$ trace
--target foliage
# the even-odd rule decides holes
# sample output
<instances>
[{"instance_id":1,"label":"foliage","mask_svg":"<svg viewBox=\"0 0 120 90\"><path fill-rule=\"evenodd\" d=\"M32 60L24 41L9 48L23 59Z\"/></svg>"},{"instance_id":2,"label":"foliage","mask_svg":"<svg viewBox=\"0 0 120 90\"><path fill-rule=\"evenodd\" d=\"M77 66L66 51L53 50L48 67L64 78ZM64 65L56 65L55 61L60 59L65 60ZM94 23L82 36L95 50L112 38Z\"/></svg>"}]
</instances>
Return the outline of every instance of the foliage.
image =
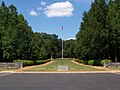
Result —
<instances>
[{"instance_id":1,"label":"foliage","mask_svg":"<svg viewBox=\"0 0 120 90\"><path fill-rule=\"evenodd\" d=\"M100 66L101 64L101 60L89 60L88 63L88 65L96 66Z\"/></svg>"},{"instance_id":2,"label":"foliage","mask_svg":"<svg viewBox=\"0 0 120 90\"><path fill-rule=\"evenodd\" d=\"M94 60L94 66L100 66L101 64L101 60Z\"/></svg>"},{"instance_id":3,"label":"foliage","mask_svg":"<svg viewBox=\"0 0 120 90\"><path fill-rule=\"evenodd\" d=\"M85 61L77 59L74 61L80 62L78 63L83 63Z\"/></svg>"},{"instance_id":4,"label":"foliage","mask_svg":"<svg viewBox=\"0 0 120 90\"><path fill-rule=\"evenodd\" d=\"M0 57L2 61L7 61L9 62L15 59L29 59L30 55L31 51L30 53L31 48L30 45L31 37L33 34L33 33L30 26L28 26L28 24L26 20L24 18L22 14L18 14L17 10L15 6L11 4L11 5L7 7L3 1L0 7L0 35L1 33L0 40L0 47L1 45L0 50L1 48L0 53L1 56Z\"/></svg>"},{"instance_id":5,"label":"foliage","mask_svg":"<svg viewBox=\"0 0 120 90\"><path fill-rule=\"evenodd\" d=\"M94 0L94 1L91 5L91 7L89 11L83 13L83 21L82 21L80 26L80 30L77 34L76 36L77 40L76 41L77 45L75 49L76 54L77 58L81 59L82 60L102 60L106 58L106 59L110 59L114 61L116 61L120 60L120 0Z\"/></svg>"},{"instance_id":6,"label":"foliage","mask_svg":"<svg viewBox=\"0 0 120 90\"><path fill-rule=\"evenodd\" d=\"M104 63L112 62L112 60L106 60L108 59L100 60L82 60L76 59L75 61L79 62L80 63L86 64L94 66L99 66L104 65Z\"/></svg>"},{"instance_id":7,"label":"foliage","mask_svg":"<svg viewBox=\"0 0 120 90\"><path fill-rule=\"evenodd\" d=\"M27 66L36 65L43 64L50 61L51 60L33 60L35 61L29 60L15 60L12 62L22 62L23 64L23 66Z\"/></svg>"},{"instance_id":8,"label":"foliage","mask_svg":"<svg viewBox=\"0 0 120 90\"><path fill-rule=\"evenodd\" d=\"M41 33L37 32L33 32L31 27L30 27L22 14L18 14L17 9L14 5L11 4L11 5L7 7L3 1L0 7L0 61L6 62L10 62L14 60L20 59L25 60L37 60L42 59L44 60L50 58L57 58L61 57L61 51L62 43L61 45L62 40L60 39L58 39L58 35L53 34ZM69 49L68 51L69 46L65 47L66 50L64 51L69 52L69 51L71 52L67 54L63 54L66 56L69 54L69 57L73 57L73 46L75 46L71 44L73 44L72 42L68 44L72 45L70 47L70 51ZM30 64L33 62L31 61L32 62L28 64Z\"/></svg>"},{"instance_id":9,"label":"foliage","mask_svg":"<svg viewBox=\"0 0 120 90\"><path fill-rule=\"evenodd\" d=\"M92 65L93 67L94 63L94 60L89 60L88 63L88 65Z\"/></svg>"},{"instance_id":10,"label":"foliage","mask_svg":"<svg viewBox=\"0 0 120 90\"><path fill-rule=\"evenodd\" d=\"M71 40L73 39L64 41L64 57L67 58L75 58L75 40Z\"/></svg>"},{"instance_id":11,"label":"foliage","mask_svg":"<svg viewBox=\"0 0 120 90\"><path fill-rule=\"evenodd\" d=\"M93 65L99 65L101 60L106 59L104 58L109 59L113 61L120 61L120 0L94 0L89 11L83 13L83 21L81 22L80 29L76 36L77 40L64 40L64 57L69 58L78 58L84 62L82 63L88 64L88 60L95 60ZM8 62L19 59L26 60L33 60L31 61L38 60L44 60L50 58L60 58L61 54L62 44L61 45L62 40L58 39L58 35L52 34L43 33L33 32L31 27L30 27L22 14L18 14L17 8L13 5L12 4L8 6L5 5L4 0L0 6L0 61ZM30 64L33 62L29 63Z\"/></svg>"},{"instance_id":12,"label":"foliage","mask_svg":"<svg viewBox=\"0 0 120 90\"><path fill-rule=\"evenodd\" d=\"M104 63L108 63L113 61L111 60L110 60L104 59L106 60L101 60L101 64L103 67Z\"/></svg>"}]
</instances>

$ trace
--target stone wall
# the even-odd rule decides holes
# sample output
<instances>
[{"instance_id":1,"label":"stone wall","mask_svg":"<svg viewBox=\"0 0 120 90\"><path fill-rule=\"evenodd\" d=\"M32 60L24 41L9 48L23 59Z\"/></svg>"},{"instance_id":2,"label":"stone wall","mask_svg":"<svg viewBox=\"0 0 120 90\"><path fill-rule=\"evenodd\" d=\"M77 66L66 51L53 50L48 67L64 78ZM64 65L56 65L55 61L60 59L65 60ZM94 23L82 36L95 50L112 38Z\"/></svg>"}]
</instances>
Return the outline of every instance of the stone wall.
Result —
<instances>
[{"instance_id":1,"label":"stone wall","mask_svg":"<svg viewBox=\"0 0 120 90\"><path fill-rule=\"evenodd\" d=\"M120 68L120 62L113 62L109 63L104 63L104 67L109 68Z\"/></svg>"},{"instance_id":2,"label":"stone wall","mask_svg":"<svg viewBox=\"0 0 120 90\"><path fill-rule=\"evenodd\" d=\"M23 68L23 63L19 62L13 63L2 63L4 62L0 63L0 68Z\"/></svg>"}]
</instances>

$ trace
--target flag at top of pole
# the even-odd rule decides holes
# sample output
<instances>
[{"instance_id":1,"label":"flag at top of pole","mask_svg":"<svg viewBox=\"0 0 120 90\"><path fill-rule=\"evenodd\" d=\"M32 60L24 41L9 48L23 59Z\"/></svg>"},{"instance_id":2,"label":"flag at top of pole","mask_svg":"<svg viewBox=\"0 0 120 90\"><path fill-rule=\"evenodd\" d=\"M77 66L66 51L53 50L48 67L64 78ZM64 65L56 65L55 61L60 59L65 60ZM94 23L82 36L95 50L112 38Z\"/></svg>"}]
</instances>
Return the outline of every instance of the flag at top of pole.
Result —
<instances>
[{"instance_id":1,"label":"flag at top of pole","mask_svg":"<svg viewBox=\"0 0 120 90\"><path fill-rule=\"evenodd\" d=\"M63 26L62 27L61 25L60 30L63 30Z\"/></svg>"}]
</instances>

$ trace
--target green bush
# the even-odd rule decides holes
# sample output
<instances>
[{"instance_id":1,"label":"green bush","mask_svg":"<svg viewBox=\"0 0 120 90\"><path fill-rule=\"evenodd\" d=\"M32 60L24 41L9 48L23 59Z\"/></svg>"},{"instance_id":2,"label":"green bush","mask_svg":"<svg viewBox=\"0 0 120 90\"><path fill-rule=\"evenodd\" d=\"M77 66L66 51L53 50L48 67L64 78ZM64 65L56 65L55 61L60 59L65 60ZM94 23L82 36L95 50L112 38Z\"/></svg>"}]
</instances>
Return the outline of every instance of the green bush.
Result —
<instances>
[{"instance_id":1,"label":"green bush","mask_svg":"<svg viewBox=\"0 0 120 90\"><path fill-rule=\"evenodd\" d=\"M94 60L89 60L88 63L88 65L92 65L93 67L94 63Z\"/></svg>"},{"instance_id":2,"label":"green bush","mask_svg":"<svg viewBox=\"0 0 120 90\"><path fill-rule=\"evenodd\" d=\"M88 64L88 60L83 60L83 64Z\"/></svg>"},{"instance_id":3,"label":"green bush","mask_svg":"<svg viewBox=\"0 0 120 90\"><path fill-rule=\"evenodd\" d=\"M88 61L86 60L82 60L76 59L77 62L84 64L88 64Z\"/></svg>"},{"instance_id":4,"label":"green bush","mask_svg":"<svg viewBox=\"0 0 120 90\"><path fill-rule=\"evenodd\" d=\"M83 63L83 60L76 59L77 62L82 63Z\"/></svg>"},{"instance_id":5,"label":"green bush","mask_svg":"<svg viewBox=\"0 0 120 90\"><path fill-rule=\"evenodd\" d=\"M50 61L51 60L33 60L35 61L29 60L15 60L12 62L22 62L23 64L23 66L29 66L34 65L43 64Z\"/></svg>"},{"instance_id":6,"label":"green bush","mask_svg":"<svg viewBox=\"0 0 120 90\"><path fill-rule=\"evenodd\" d=\"M22 62L23 64L23 66L30 66L34 64L35 63L31 60L15 60L12 62Z\"/></svg>"},{"instance_id":7,"label":"green bush","mask_svg":"<svg viewBox=\"0 0 120 90\"><path fill-rule=\"evenodd\" d=\"M102 60L101 63L102 67L104 64L104 63L108 63L113 61L111 60L110 60L104 59L106 60Z\"/></svg>"},{"instance_id":8,"label":"green bush","mask_svg":"<svg viewBox=\"0 0 120 90\"><path fill-rule=\"evenodd\" d=\"M77 62L90 65L99 66L101 65L101 60L82 60L76 59Z\"/></svg>"},{"instance_id":9,"label":"green bush","mask_svg":"<svg viewBox=\"0 0 120 90\"><path fill-rule=\"evenodd\" d=\"M49 62L51 60L36 60L36 64L43 64Z\"/></svg>"},{"instance_id":10,"label":"green bush","mask_svg":"<svg viewBox=\"0 0 120 90\"><path fill-rule=\"evenodd\" d=\"M100 66L101 64L101 60L94 60L94 66Z\"/></svg>"}]
</instances>

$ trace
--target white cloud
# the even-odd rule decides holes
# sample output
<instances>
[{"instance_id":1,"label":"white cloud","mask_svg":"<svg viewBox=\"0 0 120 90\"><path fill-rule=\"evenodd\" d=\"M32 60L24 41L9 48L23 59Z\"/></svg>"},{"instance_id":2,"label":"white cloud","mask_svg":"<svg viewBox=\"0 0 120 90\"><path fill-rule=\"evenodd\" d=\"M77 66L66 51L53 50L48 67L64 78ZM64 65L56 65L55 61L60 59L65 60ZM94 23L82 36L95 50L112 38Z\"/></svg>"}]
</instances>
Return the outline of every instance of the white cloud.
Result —
<instances>
[{"instance_id":1,"label":"white cloud","mask_svg":"<svg viewBox=\"0 0 120 90\"><path fill-rule=\"evenodd\" d=\"M50 5L45 8L44 14L48 16L46 17L61 17L65 16L68 17L73 15L73 11L74 11L73 5L68 1L64 2L60 2L54 3Z\"/></svg>"},{"instance_id":2,"label":"white cloud","mask_svg":"<svg viewBox=\"0 0 120 90\"><path fill-rule=\"evenodd\" d=\"M36 11L32 10L28 13L32 16L38 16L39 15Z\"/></svg>"},{"instance_id":3,"label":"white cloud","mask_svg":"<svg viewBox=\"0 0 120 90\"><path fill-rule=\"evenodd\" d=\"M39 3L43 6L47 5L45 4L47 3L42 1Z\"/></svg>"},{"instance_id":4,"label":"white cloud","mask_svg":"<svg viewBox=\"0 0 120 90\"><path fill-rule=\"evenodd\" d=\"M69 0L71 1L82 2L91 2L95 0Z\"/></svg>"},{"instance_id":5,"label":"white cloud","mask_svg":"<svg viewBox=\"0 0 120 90\"><path fill-rule=\"evenodd\" d=\"M42 7L38 7L37 10L38 11L44 9Z\"/></svg>"},{"instance_id":6,"label":"white cloud","mask_svg":"<svg viewBox=\"0 0 120 90\"><path fill-rule=\"evenodd\" d=\"M95 1L93 0L77 0L78 2L83 3L90 3L90 4Z\"/></svg>"},{"instance_id":7,"label":"white cloud","mask_svg":"<svg viewBox=\"0 0 120 90\"><path fill-rule=\"evenodd\" d=\"M75 40L77 39L72 37L67 39L65 40Z\"/></svg>"}]
</instances>

